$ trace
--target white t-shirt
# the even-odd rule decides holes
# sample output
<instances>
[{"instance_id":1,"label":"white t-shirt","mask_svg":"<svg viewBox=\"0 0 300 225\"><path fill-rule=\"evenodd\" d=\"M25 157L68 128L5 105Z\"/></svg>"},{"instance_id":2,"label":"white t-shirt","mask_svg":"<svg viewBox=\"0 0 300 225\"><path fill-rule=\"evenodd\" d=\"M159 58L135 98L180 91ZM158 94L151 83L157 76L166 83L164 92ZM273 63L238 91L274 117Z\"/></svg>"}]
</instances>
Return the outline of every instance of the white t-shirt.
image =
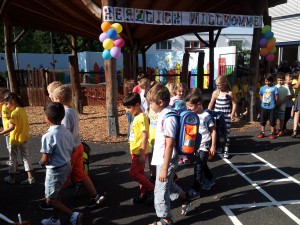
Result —
<instances>
[{"instance_id":1,"label":"white t-shirt","mask_svg":"<svg viewBox=\"0 0 300 225\"><path fill-rule=\"evenodd\" d=\"M205 111L200 114L198 114L198 115L200 122L199 128L199 132L202 136L200 147L201 151L202 150L201 146L204 146L204 144L211 141L211 134L209 130L207 130L206 125L205 127L204 121L207 116L209 116L209 113ZM210 128L214 126L214 122L212 118L211 120L208 121L208 127Z\"/></svg>"},{"instance_id":2,"label":"white t-shirt","mask_svg":"<svg viewBox=\"0 0 300 225\"><path fill-rule=\"evenodd\" d=\"M285 85L281 85L277 84L276 86L278 89L278 101L281 102L286 98L286 96L292 95L291 94L289 88ZM280 109L281 111L285 111L286 106L286 102L282 104L281 103Z\"/></svg>"},{"instance_id":3,"label":"white t-shirt","mask_svg":"<svg viewBox=\"0 0 300 225\"><path fill-rule=\"evenodd\" d=\"M147 111L149 107L149 104L146 98L145 97L145 90L143 89L141 89L140 97L141 99L141 109L143 112L143 113L147 114Z\"/></svg>"},{"instance_id":4,"label":"white t-shirt","mask_svg":"<svg viewBox=\"0 0 300 225\"><path fill-rule=\"evenodd\" d=\"M167 118L165 118L166 113L172 111L171 107L169 106L165 108L158 114L158 119L156 129L155 141L152 160L151 163L153 165L163 165L164 161L165 144L165 140L166 136L170 137L175 138L177 126L178 126L176 118L173 116L171 116ZM173 149L172 158L174 158L177 154L177 153L174 147ZM175 147L175 139L174 141L174 145Z\"/></svg>"}]
</instances>

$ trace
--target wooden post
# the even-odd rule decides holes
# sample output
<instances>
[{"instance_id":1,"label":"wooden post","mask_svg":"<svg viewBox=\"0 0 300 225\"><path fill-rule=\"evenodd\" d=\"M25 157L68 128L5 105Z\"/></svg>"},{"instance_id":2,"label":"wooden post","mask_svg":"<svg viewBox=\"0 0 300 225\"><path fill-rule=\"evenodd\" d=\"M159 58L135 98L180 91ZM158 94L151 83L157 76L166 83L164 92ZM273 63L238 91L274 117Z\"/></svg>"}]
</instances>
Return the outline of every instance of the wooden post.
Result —
<instances>
[{"instance_id":1,"label":"wooden post","mask_svg":"<svg viewBox=\"0 0 300 225\"><path fill-rule=\"evenodd\" d=\"M111 136L115 136L115 137L119 136L119 132L118 115L117 109L118 87L117 78L116 63L116 59L112 58L111 60L104 60L105 75L106 87L106 101L107 115L108 131L108 135ZM101 0L102 6L113 6L113 0Z\"/></svg>"},{"instance_id":2,"label":"wooden post","mask_svg":"<svg viewBox=\"0 0 300 225\"><path fill-rule=\"evenodd\" d=\"M204 76L204 59L205 55L204 51L199 51L198 58L198 64L197 79L198 89L199 87L202 91L203 90Z\"/></svg>"},{"instance_id":3,"label":"wooden post","mask_svg":"<svg viewBox=\"0 0 300 225\"><path fill-rule=\"evenodd\" d=\"M214 38L214 31L212 30L210 31L209 32L209 59L210 67L209 65L210 70L209 81L209 90L213 91L214 75L214 49L215 45Z\"/></svg>"},{"instance_id":4,"label":"wooden post","mask_svg":"<svg viewBox=\"0 0 300 225\"><path fill-rule=\"evenodd\" d=\"M180 77L180 82L187 84L188 88L189 87L188 80L189 80L188 77L189 73L188 70L189 58L190 54L187 52L185 52L183 56L182 71L182 73Z\"/></svg>"},{"instance_id":5,"label":"wooden post","mask_svg":"<svg viewBox=\"0 0 300 225\"><path fill-rule=\"evenodd\" d=\"M39 75L41 78L42 90L43 94L47 96L49 95L47 90L47 86L46 73L44 68L40 68L42 69L39 69Z\"/></svg>"},{"instance_id":6,"label":"wooden post","mask_svg":"<svg viewBox=\"0 0 300 225\"><path fill-rule=\"evenodd\" d=\"M141 51L142 53L142 64L143 72L146 76L147 75L146 72L146 51L145 47L142 47Z\"/></svg>"},{"instance_id":7,"label":"wooden post","mask_svg":"<svg viewBox=\"0 0 300 225\"><path fill-rule=\"evenodd\" d=\"M75 79L71 79L72 92L74 97L75 106L79 113L82 114L83 112L83 101L81 88L79 74L78 61L77 48L77 44L76 37L72 35L72 54L74 57L73 67L74 71L73 78Z\"/></svg>"},{"instance_id":8,"label":"wooden post","mask_svg":"<svg viewBox=\"0 0 300 225\"><path fill-rule=\"evenodd\" d=\"M20 94L20 90L19 89L15 72L14 67L13 52L12 33L12 29L11 25L6 21L8 20L4 20L4 39L5 55L6 59L7 67L9 82L9 89L17 94Z\"/></svg>"},{"instance_id":9,"label":"wooden post","mask_svg":"<svg viewBox=\"0 0 300 225\"><path fill-rule=\"evenodd\" d=\"M137 71L138 63L137 59L138 53L137 55L138 49L136 44L133 50L132 57L132 72L135 84L136 82L137 84Z\"/></svg>"},{"instance_id":10,"label":"wooden post","mask_svg":"<svg viewBox=\"0 0 300 225\"><path fill-rule=\"evenodd\" d=\"M126 86L126 82L130 79L131 67L130 53L123 53L123 77L124 81L123 90L124 95L126 95L128 91L127 87Z\"/></svg>"},{"instance_id":11,"label":"wooden post","mask_svg":"<svg viewBox=\"0 0 300 225\"><path fill-rule=\"evenodd\" d=\"M117 78L116 63L116 59L112 58L111 60L105 60L104 63L105 71L106 91L106 104L107 110L108 130L108 135L117 137L119 134L119 129L118 118L117 107L118 87Z\"/></svg>"}]
</instances>

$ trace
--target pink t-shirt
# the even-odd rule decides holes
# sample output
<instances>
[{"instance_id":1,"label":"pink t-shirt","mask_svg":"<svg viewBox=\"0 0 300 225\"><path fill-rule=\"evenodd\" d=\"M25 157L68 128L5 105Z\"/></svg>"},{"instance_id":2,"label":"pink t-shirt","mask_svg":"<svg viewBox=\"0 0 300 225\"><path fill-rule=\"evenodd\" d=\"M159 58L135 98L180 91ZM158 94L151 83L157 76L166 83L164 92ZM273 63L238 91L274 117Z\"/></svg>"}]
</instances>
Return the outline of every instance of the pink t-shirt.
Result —
<instances>
[{"instance_id":1,"label":"pink t-shirt","mask_svg":"<svg viewBox=\"0 0 300 225\"><path fill-rule=\"evenodd\" d=\"M132 92L135 92L139 94L141 93L141 87L138 85L137 85L133 88Z\"/></svg>"}]
</instances>

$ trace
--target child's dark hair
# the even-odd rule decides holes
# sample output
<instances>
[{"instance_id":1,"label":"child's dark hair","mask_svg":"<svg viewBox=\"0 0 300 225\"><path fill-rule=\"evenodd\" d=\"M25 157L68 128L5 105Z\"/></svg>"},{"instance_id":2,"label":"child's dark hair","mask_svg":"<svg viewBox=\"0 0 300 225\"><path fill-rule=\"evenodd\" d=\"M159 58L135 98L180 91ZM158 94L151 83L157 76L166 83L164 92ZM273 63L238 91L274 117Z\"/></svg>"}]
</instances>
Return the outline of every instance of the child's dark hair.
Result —
<instances>
[{"instance_id":1,"label":"child's dark hair","mask_svg":"<svg viewBox=\"0 0 300 225\"><path fill-rule=\"evenodd\" d=\"M50 102L45 108L44 112L46 116L50 122L56 125L60 125L65 115L65 111L64 107L61 103L57 102Z\"/></svg>"},{"instance_id":2,"label":"child's dark hair","mask_svg":"<svg viewBox=\"0 0 300 225\"><path fill-rule=\"evenodd\" d=\"M267 73L267 75L266 73L264 77L266 81L267 79L269 82L273 82L273 75L271 73Z\"/></svg>"},{"instance_id":3,"label":"child's dark hair","mask_svg":"<svg viewBox=\"0 0 300 225\"><path fill-rule=\"evenodd\" d=\"M20 95L19 97L16 93L12 92L6 92L3 97L3 101L5 102L9 102L10 100L14 100L20 107L24 107L25 106L22 101L20 97Z\"/></svg>"},{"instance_id":4,"label":"child's dark hair","mask_svg":"<svg viewBox=\"0 0 300 225\"><path fill-rule=\"evenodd\" d=\"M193 88L189 90L186 97L185 98L185 102L188 102L194 105L199 103L202 104L203 99L201 91L199 88Z\"/></svg>"},{"instance_id":5,"label":"child's dark hair","mask_svg":"<svg viewBox=\"0 0 300 225\"><path fill-rule=\"evenodd\" d=\"M135 92L131 92L129 93L124 97L123 102L123 106L127 107L128 106L135 106L137 104L141 104L141 99L139 94Z\"/></svg>"},{"instance_id":6,"label":"child's dark hair","mask_svg":"<svg viewBox=\"0 0 300 225\"><path fill-rule=\"evenodd\" d=\"M285 74L280 72L279 72L276 77L278 79L286 80L285 79Z\"/></svg>"}]
</instances>

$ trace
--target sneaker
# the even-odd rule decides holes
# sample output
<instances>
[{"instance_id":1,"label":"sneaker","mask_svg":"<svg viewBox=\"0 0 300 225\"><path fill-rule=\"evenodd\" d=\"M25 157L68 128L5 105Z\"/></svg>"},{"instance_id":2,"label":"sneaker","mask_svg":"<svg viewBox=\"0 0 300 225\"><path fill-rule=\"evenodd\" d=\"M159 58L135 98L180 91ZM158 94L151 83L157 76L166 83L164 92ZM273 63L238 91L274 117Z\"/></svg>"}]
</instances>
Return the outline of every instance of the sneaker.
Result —
<instances>
[{"instance_id":1,"label":"sneaker","mask_svg":"<svg viewBox=\"0 0 300 225\"><path fill-rule=\"evenodd\" d=\"M181 215L182 215L186 216L189 210L190 206L190 202L188 201L183 204L182 205Z\"/></svg>"},{"instance_id":2,"label":"sneaker","mask_svg":"<svg viewBox=\"0 0 300 225\"><path fill-rule=\"evenodd\" d=\"M279 137L284 135L284 132L281 130L280 130L277 135Z\"/></svg>"},{"instance_id":3,"label":"sneaker","mask_svg":"<svg viewBox=\"0 0 300 225\"><path fill-rule=\"evenodd\" d=\"M228 151L224 151L224 155L223 156L224 158L228 158L229 156Z\"/></svg>"},{"instance_id":4,"label":"sneaker","mask_svg":"<svg viewBox=\"0 0 300 225\"><path fill-rule=\"evenodd\" d=\"M42 210L48 211L52 211L53 209L52 205L47 204L47 203L45 200L39 204L39 208Z\"/></svg>"},{"instance_id":5,"label":"sneaker","mask_svg":"<svg viewBox=\"0 0 300 225\"><path fill-rule=\"evenodd\" d=\"M29 178L21 182L22 185L30 185L35 184L35 178Z\"/></svg>"},{"instance_id":6,"label":"sneaker","mask_svg":"<svg viewBox=\"0 0 300 225\"><path fill-rule=\"evenodd\" d=\"M188 197L191 201L193 201L199 198L200 198L200 193L195 190L196 189L190 188L187 193Z\"/></svg>"},{"instance_id":7,"label":"sneaker","mask_svg":"<svg viewBox=\"0 0 300 225\"><path fill-rule=\"evenodd\" d=\"M88 203L87 206L87 207L91 208L101 204L104 202L105 198L103 195L97 194L95 198L91 198Z\"/></svg>"},{"instance_id":8,"label":"sneaker","mask_svg":"<svg viewBox=\"0 0 300 225\"><path fill-rule=\"evenodd\" d=\"M150 206L153 206L154 204L154 191L153 191L149 193L148 193L147 197L145 201L146 204Z\"/></svg>"},{"instance_id":9,"label":"sneaker","mask_svg":"<svg viewBox=\"0 0 300 225\"><path fill-rule=\"evenodd\" d=\"M213 185L215 185L215 181L211 180L204 179L206 180L203 182L202 189L206 190L210 190Z\"/></svg>"},{"instance_id":10,"label":"sneaker","mask_svg":"<svg viewBox=\"0 0 300 225\"><path fill-rule=\"evenodd\" d=\"M269 137L271 139L275 139L275 134L273 133L271 133Z\"/></svg>"},{"instance_id":11,"label":"sneaker","mask_svg":"<svg viewBox=\"0 0 300 225\"><path fill-rule=\"evenodd\" d=\"M73 212L73 213L70 220L71 225L81 225L82 223L83 218L83 214L78 212Z\"/></svg>"},{"instance_id":12,"label":"sneaker","mask_svg":"<svg viewBox=\"0 0 300 225\"><path fill-rule=\"evenodd\" d=\"M146 199L147 199L147 195L142 195L144 196L141 195L139 195L133 198L133 202L134 204L145 203Z\"/></svg>"},{"instance_id":13,"label":"sneaker","mask_svg":"<svg viewBox=\"0 0 300 225\"><path fill-rule=\"evenodd\" d=\"M54 220L51 216L49 219L43 219L41 222L41 224L46 225L60 225L61 224L59 218L58 220Z\"/></svg>"},{"instance_id":14,"label":"sneaker","mask_svg":"<svg viewBox=\"0 0 300 225\"><path fill-rule=\"evenodd\" d=\"M11 184L15 184L15 178L10 177L12 176L6 176L8 177L4 177L4 182Z\"/></svg>"},{"instance_id":15,"label":"sneaker","mask_svg":"<svg viewBox=\"0 0 300 225\"><path fill-rule=\"evenodd\" d=\"M260 138L264 138L265 136L264 132L263 132L259 133L260 134L256 137Z\"/></svg>"},{"instance_id":16,"label":"sneaker","mask_svg":"<svg viewBox=\"0 0 300 225\"><path fill-rule=\"evenodd\" d=\"M258 114L256 119L259 120L260 118L260 114Z\"/></svg>"}]
</instances>

